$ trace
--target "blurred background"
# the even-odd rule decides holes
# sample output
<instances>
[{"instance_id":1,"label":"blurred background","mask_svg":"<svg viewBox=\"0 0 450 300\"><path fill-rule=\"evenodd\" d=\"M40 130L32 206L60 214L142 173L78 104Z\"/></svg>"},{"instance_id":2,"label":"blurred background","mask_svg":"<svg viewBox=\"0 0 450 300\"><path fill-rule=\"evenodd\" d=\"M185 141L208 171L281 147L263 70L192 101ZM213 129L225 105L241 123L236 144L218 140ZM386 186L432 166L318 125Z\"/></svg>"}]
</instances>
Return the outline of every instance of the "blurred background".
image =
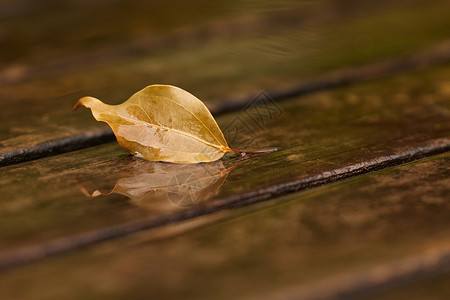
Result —
<instances>
[{"instance_id":1,"label":"blurred background","mask_svg":"<svg viewBox=\"0 0 450 300\"><path fill-rule=\"evenodd\" d=\"M178 85L209 101L226 96L245 94L309 77L328 71L412 52L450 36L449 0L351 1L347 0L287 1L176 1L66 0L60 1L2 0L0 10L0 79L2 99L54 97L69 93L75 97L89 92L115 102L150 83L164 83ZM32 80L36 82L32 85L23 84ZM16 92L20 85L20 95Z\"/></svg>"}]
</instances>

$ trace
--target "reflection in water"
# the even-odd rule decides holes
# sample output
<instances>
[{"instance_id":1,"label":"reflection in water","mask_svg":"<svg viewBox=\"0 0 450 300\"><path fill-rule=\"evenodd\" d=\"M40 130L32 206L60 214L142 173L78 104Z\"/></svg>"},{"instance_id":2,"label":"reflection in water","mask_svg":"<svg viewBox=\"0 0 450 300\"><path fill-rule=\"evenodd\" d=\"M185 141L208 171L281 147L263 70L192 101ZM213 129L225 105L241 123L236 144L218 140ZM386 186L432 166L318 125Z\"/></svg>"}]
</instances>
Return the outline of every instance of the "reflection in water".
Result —
<instances>
[{"instance_id":1,"label":"reflection in water","mask_svg":"<svg viewBox=\"0 0 450 300\"><path fill-rule=\"evenodd\" d=\"M170 202L171 207L187 208L209 199L217 195L226 179L229 172L237 166L239 162L228 168L226 168L221 160L209 163L204 163L193 165L185 165L146 161L141 159L130 157L118 169L114 188L104 191L97 189L90 193L84 184L77 180L77 184L79 188L86 196L93 197L104 195L109 195L115 193L127 196L136 205L155 209L155 205L160 209L167 206ZM101 182L105 178L98 178Z\"/></svg>"}]
</instances>

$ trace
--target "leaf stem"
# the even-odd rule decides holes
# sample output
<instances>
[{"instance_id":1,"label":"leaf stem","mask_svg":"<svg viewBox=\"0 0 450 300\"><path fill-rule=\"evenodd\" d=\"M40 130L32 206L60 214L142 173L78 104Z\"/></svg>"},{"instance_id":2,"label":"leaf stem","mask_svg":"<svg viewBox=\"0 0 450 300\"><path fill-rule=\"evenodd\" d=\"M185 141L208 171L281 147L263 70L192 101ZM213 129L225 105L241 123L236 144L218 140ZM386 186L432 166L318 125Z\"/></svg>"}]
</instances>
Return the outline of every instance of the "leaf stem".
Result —
<instances>
[{"instance_id":1,"label":"leaf stem","mask_svg":"<svg viewBox=\"0 0 450 300\"><path fill-rule=\"evenodd\" d=\"M237 150L229 148L228 147L228 152L240 153L241 155L242 153L249 154L254 154L265 153L269 153L274 152L279 150L276 148L272 148L256 150Z\"/></svg>"}]
</instances>

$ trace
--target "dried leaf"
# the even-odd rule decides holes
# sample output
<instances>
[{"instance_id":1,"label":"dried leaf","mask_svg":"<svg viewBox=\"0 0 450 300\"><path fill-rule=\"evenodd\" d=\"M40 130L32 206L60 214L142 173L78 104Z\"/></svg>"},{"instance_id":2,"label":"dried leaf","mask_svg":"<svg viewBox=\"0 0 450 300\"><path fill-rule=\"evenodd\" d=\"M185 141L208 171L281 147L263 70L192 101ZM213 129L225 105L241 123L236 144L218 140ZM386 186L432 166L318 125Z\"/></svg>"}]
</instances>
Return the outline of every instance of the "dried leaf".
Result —
<instances>
[{"instance_id":1,"label":"dried leaf","mask_svg":"<svg viewBox=\"0 0 450 300\"><path fill-rule=\"evenodd\" d=\"M175 163L184 163L188 164L214 161L220 159L226 152L251 153L259 153L275 151L275 149L256 151L240 151L229 148L222 132L206 106L197 98L191 94L177 87L166 85L151 85L138 92L125 102L119 105L108 105L93 97L83 97L74 105L74 110L82 105L91 109L96 120L106 122L112 128L120 146L127 151L132 154L150 161L163 161Z\"/></svg>"}]
</instances>

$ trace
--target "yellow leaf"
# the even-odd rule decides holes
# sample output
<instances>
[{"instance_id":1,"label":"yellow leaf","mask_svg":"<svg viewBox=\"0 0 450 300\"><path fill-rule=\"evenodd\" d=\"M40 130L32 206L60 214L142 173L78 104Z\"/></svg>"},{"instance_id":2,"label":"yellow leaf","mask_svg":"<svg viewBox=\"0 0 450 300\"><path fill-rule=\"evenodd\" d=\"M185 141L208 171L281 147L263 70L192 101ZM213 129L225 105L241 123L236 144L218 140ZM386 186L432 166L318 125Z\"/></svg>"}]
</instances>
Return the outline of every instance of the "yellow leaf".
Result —
<instances>
[{"instance_id":1,"label":"yellow leaf","mask_svg":"<svg viewBox=\"0 0 450 300\"><path fill-rule=\"evenodd\" d=\"M245 152L229 148L222 132L206 106L197 98L191 94L177 87L168 85L151 85L138 92L125 102L119 105L108 105L93 97L83 97L74 105L74 110L82 105L90 108L96 120L106 122L112 129L120 146L127 151L132 154L150 161L162 161L188 164L214 161L220 159L226 152ZM263 150L255 152L270 152L270 150Z\"/></svg>"}]
</instances>

